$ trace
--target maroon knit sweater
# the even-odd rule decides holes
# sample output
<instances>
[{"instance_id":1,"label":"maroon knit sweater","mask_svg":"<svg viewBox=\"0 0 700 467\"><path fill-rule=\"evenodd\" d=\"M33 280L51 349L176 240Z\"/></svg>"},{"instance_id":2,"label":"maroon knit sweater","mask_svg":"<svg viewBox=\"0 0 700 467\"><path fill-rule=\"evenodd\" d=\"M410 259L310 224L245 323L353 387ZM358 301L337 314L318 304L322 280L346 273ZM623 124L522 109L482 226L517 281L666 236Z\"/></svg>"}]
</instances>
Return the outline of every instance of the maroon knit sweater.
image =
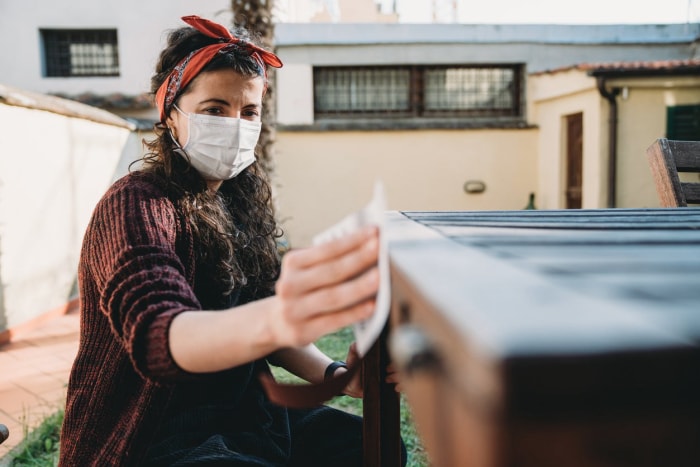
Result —
<instances>
[{"instance_id":1,"label":"maroon knit sweater","mask_svg":"<svg viewBox=\"0 0 700 467\"><path fill-rule=\"evenodd\" d=\"M68 387L66 413L61 436L60 463L65 466L112 465L136 465L150 442L175 382L197 378L177 367L169 353L168 330L172 319L181 312L201 308L193 291L194 267L193 237L185 221L152 175L135 173L126 176L112 186L98 204L85 234L79 267L81 318L80 346L72 370Z\"/></svg>"}]
</instances>

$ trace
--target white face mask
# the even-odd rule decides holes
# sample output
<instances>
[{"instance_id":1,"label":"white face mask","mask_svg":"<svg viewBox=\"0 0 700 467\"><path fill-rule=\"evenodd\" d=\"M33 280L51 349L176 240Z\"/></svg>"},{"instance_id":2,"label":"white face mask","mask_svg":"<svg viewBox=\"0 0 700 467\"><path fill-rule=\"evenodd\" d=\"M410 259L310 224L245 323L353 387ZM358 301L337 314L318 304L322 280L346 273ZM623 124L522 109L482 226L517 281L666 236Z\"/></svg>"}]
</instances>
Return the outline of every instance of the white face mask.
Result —
<instances>
[{"instance_id":1,"label":"white face mask","mask_svg":"<svg viewBox=\"0 0 700 467\"><path fill-rule=\"evenodd\" d=\"M250 121L238 118L220 117L190 113L186 113L174 106L176 110L188 118L188 139L183 146L175 151L188 158L189 162L202 176L206 180L226 180L234 178L255 161L254 149L257 144L261 128L261 122ZM180 147L176 139L176 144Z\"/></svg>"}]
</instances>

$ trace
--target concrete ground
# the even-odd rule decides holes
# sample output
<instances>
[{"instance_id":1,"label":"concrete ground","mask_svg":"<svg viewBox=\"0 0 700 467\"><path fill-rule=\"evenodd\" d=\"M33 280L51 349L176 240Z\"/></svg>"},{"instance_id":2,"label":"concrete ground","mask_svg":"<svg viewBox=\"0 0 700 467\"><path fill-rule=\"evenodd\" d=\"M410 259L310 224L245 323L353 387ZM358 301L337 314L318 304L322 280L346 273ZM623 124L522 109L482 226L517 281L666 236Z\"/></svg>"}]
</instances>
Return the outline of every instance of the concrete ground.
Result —
<instances>
[{"instance_id":1,"label":"concrete ground","mask_svg":"<svg viewBox=\"0 0 700 467\"><path fill-rule=\"evenodd\" d=\"M23 440L25 432L39 425L44 418L54 412L65 404L66 387L72 363L77 352L79 336L79 312L75 310L61 316L54 317L15 337L8 343L0 346L0 423L6 425L10 432L9 438L0 446L0 466L8 458L7 454Z\"/></svg>"}]
</instances>

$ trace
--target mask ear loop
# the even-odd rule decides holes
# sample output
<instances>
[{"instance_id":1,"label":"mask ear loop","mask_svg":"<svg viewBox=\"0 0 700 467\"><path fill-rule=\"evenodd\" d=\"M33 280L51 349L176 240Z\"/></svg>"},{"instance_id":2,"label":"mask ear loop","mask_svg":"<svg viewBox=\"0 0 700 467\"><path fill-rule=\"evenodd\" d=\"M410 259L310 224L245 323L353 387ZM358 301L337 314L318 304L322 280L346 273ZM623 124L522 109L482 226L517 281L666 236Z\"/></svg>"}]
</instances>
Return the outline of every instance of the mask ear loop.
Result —
<instances>
[{"instance_id":1,"label":"mask ear loop","mask_svg":"<svg viewBox=\"0 0 700 467\"><path fill-rule=\"evenodd\" d=\"M168 132L171 138L177 147L174 151L180 153L180 152L186 154L183 146L181 146L173 133L171 128L168 126ZM173 104L173 108L174 108L188 120L188 129L189 131L189 125L190 119L188 114L183 111L175 104ZM187 161L190 163L188 155L187 157ZM188 141L190 132L188 131ZM183 145L187 146L187 142Z\"/></svg>"},{"instance_id":2,"label":"mask ear loop","mask_svg":"<svg viewBox=\"0 0 700 467\"><path fill-rule=\"evenodd\" d=\"M188 166L188 170L194 170L194 167L192 165L190 156L187 153L183 146L182 147L173 133L172 128L167 127L168 134L174 143L176 147L173 152L179 155L187 162ZM173 104L173 107L184 116L188 119L188 129L189 131L189 121L190 123L189 115L177 107L177 105ZM188 131L188 140L191 133ZM195 204L195 208L199 209L199 207ZM187 144L185 142L185 147Z\"/></svg>"},{"instance_id":3,"label":"mask ear loop","mask_svg":"<svg viewBox=\"0 0 700 467\"><path fill-rule=\"evenodd\" d=\"M170 136L176 147L173 152L181 156L187 163L189 167L192 167L191 161L189 156L182 146L179 143L175 137L170 127L168 127L168 133Z\"/></svg>"},{"instance_id":4,"label":"mask ear loop","mask_svg":"<svg viewBox=\"0 0 700 467\"><path fill-rule=\"evenodd\" d=\"M173 152L177 154L185 160L188 166L187 170L194 170L191 161L190 157L184 149L179 143L175 137L170 127L168 127L168 133L170 136L176 147ZM199 208L195 199L195 208L199 209Z\"/></svg>"}]
</instances>

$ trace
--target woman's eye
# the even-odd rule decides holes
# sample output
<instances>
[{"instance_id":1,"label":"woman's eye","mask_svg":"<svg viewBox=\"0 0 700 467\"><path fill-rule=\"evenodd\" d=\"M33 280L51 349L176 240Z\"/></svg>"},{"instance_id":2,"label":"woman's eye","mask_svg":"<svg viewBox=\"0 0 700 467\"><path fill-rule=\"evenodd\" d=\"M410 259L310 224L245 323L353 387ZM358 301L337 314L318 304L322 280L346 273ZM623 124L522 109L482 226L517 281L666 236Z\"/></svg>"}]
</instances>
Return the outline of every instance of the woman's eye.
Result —
<instances>
[{"instance_id":1,"label":"woman's eye","mask_svg":"<svg viewBox=\"0 0 700 467\"><path fill-rule=\"evenodd\" d=\"M219 108L208 108L204 110L205 113L209 115L220 115L222 112L223 111Z\"/></svg>"}]
</instances>

